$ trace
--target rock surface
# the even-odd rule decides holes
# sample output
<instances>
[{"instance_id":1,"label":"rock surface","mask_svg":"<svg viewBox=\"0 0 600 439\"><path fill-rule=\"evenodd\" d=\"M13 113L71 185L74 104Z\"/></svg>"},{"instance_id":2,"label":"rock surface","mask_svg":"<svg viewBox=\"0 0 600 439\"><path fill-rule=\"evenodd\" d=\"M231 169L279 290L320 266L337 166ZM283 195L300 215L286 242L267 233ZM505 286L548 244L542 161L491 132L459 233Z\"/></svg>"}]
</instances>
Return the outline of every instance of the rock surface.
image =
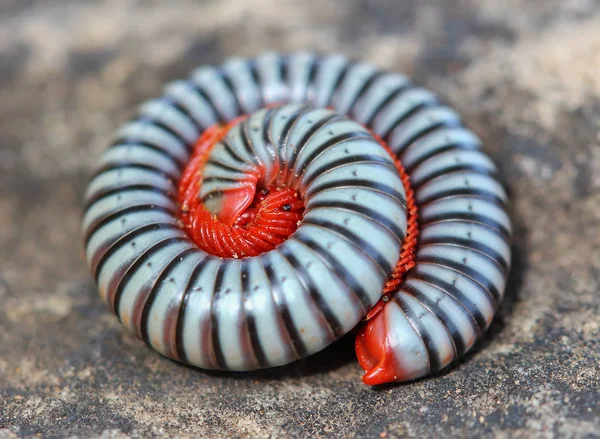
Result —
<instances>
[{"instance_id":1,"label":"rock surface","mask_svg":"<svg viewBox=\"0 0 600 439\"><path fill-rule=\"evenodd\" d=\"M592 0L562 0L336 1L216 0L203 2L3 0L0 13L0 438L25 437L265 437L340 437L349 438L444 437L600 437L600 3ZM127 333L101 303L82 257L79 227L82 195L91 167L117 127L129 117L144 99L157 95L163 82L185 76L194 65L219 62L231 54L254 55L268 48L285 51L300 48L340 51L410 75L439 93L463 114L466 122L485 142L485 148L499 164L512 194L515 229L514 267L505 303L485 339L462 363L434 378L377 389L364 387L349 337L316 356L281 369L249 374L207 373L163 359Z\"/></svg>"}]
</instances>

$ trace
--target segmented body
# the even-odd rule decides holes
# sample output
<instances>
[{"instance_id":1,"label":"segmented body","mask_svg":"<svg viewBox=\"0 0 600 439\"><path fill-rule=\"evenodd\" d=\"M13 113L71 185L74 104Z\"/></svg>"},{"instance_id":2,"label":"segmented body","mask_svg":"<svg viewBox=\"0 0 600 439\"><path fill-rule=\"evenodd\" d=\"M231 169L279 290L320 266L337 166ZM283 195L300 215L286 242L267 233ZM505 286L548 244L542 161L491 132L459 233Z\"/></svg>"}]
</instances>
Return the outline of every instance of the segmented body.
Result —
<instances>
[{"instance_id":1,"label":"segmented body","mask_svg":"<svg viewBox=\"0 0 600 439\"><path fill-rule=\"evenodd\" d=\"M319 350L353 328L374 306L399 255L406 228L405 193L390 157L370 133L380 136L401 161L411 177L420 220L420 237L415 267L378 313L358 332L357 351L369 384L411 379L439 370L467 351L488 326L503 295L510 262L510 221L505 210L507 195L497 179L495 166L479 149L481 141L461 124L458 114L440 102L432 92L416 86L402 75L383 72L368 64L352 62L342 57L300 53L287 56L267 54L252 60L232 59L219 68L201 67L189 79L168 84L164 96L143 105L139 117L122 127L86 191L86 211L83 224L87 257L103 298L124 324L165 356L206 368L245 370L284 364ZM199 249L178 224L177 185L197 138L211 125L228 122L242 114L253 115L214 149L206 166L199 196L216 215L227 201L222 195L258 165L263 180L297 189L306 207L299 229L273 251L241 259L216 257ZM301 104L257 111L265 107L284 103ZM289 126L281 116L298 121Z\"/></svg>"}]
</instances>

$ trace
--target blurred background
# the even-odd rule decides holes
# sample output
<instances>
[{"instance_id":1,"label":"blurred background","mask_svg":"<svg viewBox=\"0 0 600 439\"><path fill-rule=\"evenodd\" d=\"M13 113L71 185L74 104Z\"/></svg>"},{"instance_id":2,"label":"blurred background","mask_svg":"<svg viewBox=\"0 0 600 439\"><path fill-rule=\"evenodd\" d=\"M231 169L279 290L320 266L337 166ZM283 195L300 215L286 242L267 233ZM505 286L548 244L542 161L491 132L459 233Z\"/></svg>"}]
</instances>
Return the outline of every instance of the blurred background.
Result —
<instances>
[{"instance_id":1,"label":"blurred background","mask_svg":"<svg viewBox=\"0 0 600 439\"><path fill-rule=\"evenodd\" d=\"M273 0L156 1L112 0L0 0L0 437L174 437L425 437L429 436L520 437L598 437L600 430L600 233L600 3L594 0L303 1ZM320 354L281 370L242 375L207 373L164 360L128 334L102 304L84 262L80 237L81 199L91 168L115 131L145 99L159 95L165 82L186 76L196 65L220 63L231 55L253 56L266 50L289 51L299 49L338 52L407 74L436 92L462 113L466 124L484 140L485 149L498 163L512 193L515 230L514 268L505 302L487 337L462 364L439 377L373 391L360 383L361 371L354 359L351 336Z\"/></svg>"}]
</instances>

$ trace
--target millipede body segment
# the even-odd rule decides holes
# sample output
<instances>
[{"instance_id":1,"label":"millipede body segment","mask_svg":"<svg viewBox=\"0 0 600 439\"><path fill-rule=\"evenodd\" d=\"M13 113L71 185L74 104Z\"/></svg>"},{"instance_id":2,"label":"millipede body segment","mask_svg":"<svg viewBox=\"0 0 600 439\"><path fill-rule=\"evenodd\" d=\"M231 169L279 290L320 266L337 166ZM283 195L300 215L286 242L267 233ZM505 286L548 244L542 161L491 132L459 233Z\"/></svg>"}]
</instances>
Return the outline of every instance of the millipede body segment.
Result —
<instances>
[{"instance_id":1,"label":"millipede body segment","mask_svg":"<svg viewBox=\"0 0 600 439\"><path fill-rule=\"evenodd\" d=\"M167 357L208 369L249 370L286 364L321 350L358 325L356 351L368 384L411 380L442 369L469 350L490 323L503 294L510 265L511 224L506 211L507 195L498 180L495 164L479 149L481 141L461 124L459 114L440 102L433 93L410 82L406 77L338 56L320 56L309 53L282 55L269 53L250 60L234 58L217 67L200 67L188 79L168 84L162 97L143 104L139 116L122 127L103 156L86 192L83 225L86 256L104 301L126 327Z\"/></svg>"}]
</instances>

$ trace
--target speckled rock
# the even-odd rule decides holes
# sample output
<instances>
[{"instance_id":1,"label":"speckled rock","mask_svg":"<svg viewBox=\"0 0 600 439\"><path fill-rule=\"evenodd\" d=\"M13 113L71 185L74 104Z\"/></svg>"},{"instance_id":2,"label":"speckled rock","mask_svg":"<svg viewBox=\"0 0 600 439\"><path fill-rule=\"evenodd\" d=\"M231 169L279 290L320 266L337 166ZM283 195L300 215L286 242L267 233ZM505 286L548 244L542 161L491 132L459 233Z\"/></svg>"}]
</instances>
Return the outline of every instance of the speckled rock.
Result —
<instances>
[{"instance_id":1,"label":"speckled rock","mask_svg":"<svg viewBox=\"0 0 600 439\"><path fill-rule=\"evenodd\" d=\"M600 3L592 0L332 1L224 0L175 2L103 0L40 1L3 0L0 11L0 438L27 437L135 438L148 437L340 437L347 438L448 437L600 437ZM166 360L126 333L101 302L83 260L79 229L82 193L92 165L114 131L144 99L157 95L164 81L185 76L195 65L218 62L231 54L254 55L267 48L284 51L302 48L338 51L411 75L440 94L463 113L466 123L484 139L486 151L497 161L511 190L515 226L514 267L504 305L485 339L462 363L434 378L376 389L363 386L349 336L322 353L287 367L250 374L207 373Z\"/></svg>"}]
</instances>

